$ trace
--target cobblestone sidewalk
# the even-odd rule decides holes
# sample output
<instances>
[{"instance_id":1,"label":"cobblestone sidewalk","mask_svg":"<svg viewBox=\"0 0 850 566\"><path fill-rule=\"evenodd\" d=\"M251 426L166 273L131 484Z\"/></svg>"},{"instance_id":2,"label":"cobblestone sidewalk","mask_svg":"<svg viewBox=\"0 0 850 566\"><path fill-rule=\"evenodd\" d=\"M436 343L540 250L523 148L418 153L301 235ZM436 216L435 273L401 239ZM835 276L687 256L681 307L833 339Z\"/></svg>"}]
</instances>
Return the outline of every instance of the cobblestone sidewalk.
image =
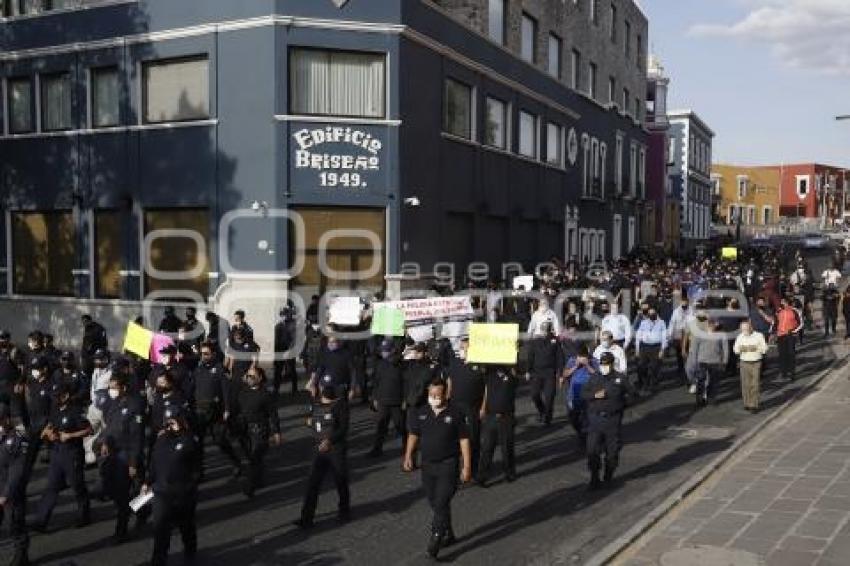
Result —
<instances>
[{"instance_id":1,"label":"cobblestone sidewalk","mask_svg":"<svg viewBox=\"0 0 850 566\"><path fill-rule=\"evenodd\" d=\"M631 566L743 566L765 564L769 566L845 566L850 564L850 365L845 363L825 377L813 391L755 437L743 451L723 467L701 488L646 535L616 563ZM835 349L847 352L842 344Z\"/></svg>"}]
</instances>

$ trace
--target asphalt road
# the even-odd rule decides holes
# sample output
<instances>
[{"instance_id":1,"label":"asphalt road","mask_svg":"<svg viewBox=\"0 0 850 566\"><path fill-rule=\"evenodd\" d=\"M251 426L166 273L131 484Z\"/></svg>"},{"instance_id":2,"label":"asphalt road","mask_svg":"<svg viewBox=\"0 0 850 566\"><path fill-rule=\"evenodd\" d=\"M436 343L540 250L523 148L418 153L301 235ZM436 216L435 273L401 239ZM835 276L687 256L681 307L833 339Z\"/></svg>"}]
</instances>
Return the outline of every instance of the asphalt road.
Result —
<instances>
[{"instance_id":1,"label":"asphalt road","mask_svg":"<svg viewBox=\"0 0 850 566\"><path fill-rule=\"evenodd\" d=\"M814 375L828 367L834 357L826 342L812 336L799 354L801 379L792 384L778 381L774 348L765 377L765 411L755 417L742 410L737 379L729 378L720 387L719 405L695 412L693 400L678 383L668 359L668 376L662 391L628 409L619 477L614 489L599 494L586 492L587 470L563 411L563 397L559 396L556 422L548 429L537 424L526 387L521 390L518 406L517 453L519 479L510 485L499 480L489 488L469 487L460 491L453 504L454 524L460 541L442 554L442 560L459 564L579 564L620 535L707 462L801 388ZM282 409L285 444L269 453L267 485L249 502L230 479L230 470L216 449L212 449L209 479L202 487L198 512L200 565L239 565L423 564L430 517L417 475L400 472L400 441L393 440L380 461L365 459L373 431L373 414L359 405L352 413L351 465L353 521L340 527L335 520L336 495L329 489L320 499L316 529L305 535L290 524L298 517L309 461L310 443L303 419L304 403L292 401ZM128 565L147 563L152 546L150 526L134 535L133 541L114 548L107 544L115 523L111 504L93 503L94 525L74 530L75 509L71 492L65 491L54 516L51 533L32 537L31 558L37 564ZM43 465L30 483L31 509L44 485ZM179 536L172 543L172 563L182 564Z\"/></svg>"}]
</instances>

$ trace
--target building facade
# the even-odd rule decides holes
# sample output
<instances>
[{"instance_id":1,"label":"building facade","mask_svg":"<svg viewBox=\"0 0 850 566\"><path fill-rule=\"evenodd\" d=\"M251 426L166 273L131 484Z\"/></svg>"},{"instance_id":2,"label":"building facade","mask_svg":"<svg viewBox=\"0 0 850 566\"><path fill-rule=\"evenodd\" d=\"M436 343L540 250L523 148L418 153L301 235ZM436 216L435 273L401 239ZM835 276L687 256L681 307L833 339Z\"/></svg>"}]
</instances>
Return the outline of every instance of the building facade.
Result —
<instances>
[{"instance_id":1,"label":"building facade","mask_svg":"<svg viewBox=\"0 0 850 566\"><path fill-rule=\"evenodd\" d=\"M646 126L649 132L647 164L647 209L652 208L652 225L647 227L648 237L652 245L663 248L667 253L674 253L679 249L681 208L678 197L673 195L671 179L670 124L667 114L667 102L670 80L657 56L650 56L648 69Z\"/></svg>"},{"instance_id":2,"label":"building facade","mask_svg":"<svg viewBox=\"0 0 850 566\"><path fill-rule=\"evenodd\" d=\"M61 340L76 334L73 312L92 311L116 331L152 300L211 302L222 314L244 307L261 336L270 336L276 307L287 298L333 289L368 292L397 286L398 279L451 271L459 283L471 270L499 280L507 262L527 268L552 256L592 259L621 256L637 243L645 186L646 131L642 126L641 87L645 82L646 19L631 1L616 1L603 11L598 2L381 0L272 0L263 2L140 0L95 0L22 15L10 7L0 23L0 75L3 91L0 178L4 214L0 322L15 321L26 311L28 327L50 326Z\"/></svg>"},{"instance_id":3,"label":"building facade","mask_svg":"<svg viewBox=\"0 0 850 566\"><path fill-rule=\"evenodd\" d=\"M780 178L781 192L780 213L782 217L795 218L823 219L829 226L849 209L847 200L850 195L850 171L839 167L813 163L808 164L795 164L774 166Z\"/></svg>"},{"instance_id":4,"label":"building facade","mask_svg":"<svg viewBox=\"0 0 850 566\"><path fill-rule=\"evenodd\" d=\"M712 196L711 171L712 141L715 134L696 113L690 110L667 112L670 125L670 153L674 164L671 176L671 191L679 200L681 208L680 236L683 250L687 251L692 250L710 235L713 195Z\"/></svg>"},{"instance_id":5,"label":"building facade","mask_svg":"<svg viewBox=\"0 0 850 566\"><path fill-rule=\"evenodd\" d=\"M711 177L716 200L716 215L715 222L722 225L733 226L739 224L764 226L778 223L781 203L780 198L780 169L775 167L753 167L724 164L714 164Z\"/></svg>"}]
</instances>

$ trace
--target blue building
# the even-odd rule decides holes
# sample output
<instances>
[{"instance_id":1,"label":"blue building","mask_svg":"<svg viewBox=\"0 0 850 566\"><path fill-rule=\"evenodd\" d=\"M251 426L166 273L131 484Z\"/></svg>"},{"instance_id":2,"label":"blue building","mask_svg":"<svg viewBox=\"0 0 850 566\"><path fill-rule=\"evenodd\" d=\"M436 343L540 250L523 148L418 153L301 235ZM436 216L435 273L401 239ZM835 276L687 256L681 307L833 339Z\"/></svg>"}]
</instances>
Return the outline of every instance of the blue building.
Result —
<instances>
[{"instance_id":1,"label":"blue building","mask_svg":"<svg viewBox=\"0 0 850 566\"><path fill-rule=\"evenodd\" d=\"M79 333L74 313L90 311L116 331L139 311L141 299L214 301L223 313L242 305L262 329L271 324L276 305L293 289L302 295L333 288L394 290L402 276L454 272L460 282L469 267L488 267L490 278L501 279L503 263L516 262L528 269L552 256L594 259L621 256L634 244L643 206L646 135L637 98L632 112L628 89L621 99L612 74L604 104L597 65L549 32L548 44L540 23L521 11L521 52L506 48L445 2L426 0L2 0L0 27L2 236L6 252L0 255L0 322L18 331L50 326L63 342ZM534 0L522 10L549 10L561 2ZM637 73L641 70L646 33L637 36ZM500 25L507 26L520 15L515 6ZM601 25L593 12L587 25Z\"/></svg>"}]
</instances>

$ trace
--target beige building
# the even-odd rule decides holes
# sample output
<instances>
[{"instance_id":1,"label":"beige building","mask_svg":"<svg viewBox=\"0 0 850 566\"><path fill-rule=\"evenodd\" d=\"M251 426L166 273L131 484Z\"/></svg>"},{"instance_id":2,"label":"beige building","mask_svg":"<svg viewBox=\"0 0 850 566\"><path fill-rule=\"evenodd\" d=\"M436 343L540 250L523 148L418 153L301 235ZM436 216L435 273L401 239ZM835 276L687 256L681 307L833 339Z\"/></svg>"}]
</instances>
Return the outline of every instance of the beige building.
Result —
<instances>
[{"instance_id":1,"label":"beige building","mask_svg":"<svg viewBox=\"0 0 850 566\"><path fill-rule=\"evenodd\" d=\"M712 168L712 185L715 201L714 219L716 224L735 225L739 222L743 225L768 225L778 222L780 207L780 189L781 183L780 172L777 167L765 166L761 167L714 164Z\"/></svg>"}]
</instances>

